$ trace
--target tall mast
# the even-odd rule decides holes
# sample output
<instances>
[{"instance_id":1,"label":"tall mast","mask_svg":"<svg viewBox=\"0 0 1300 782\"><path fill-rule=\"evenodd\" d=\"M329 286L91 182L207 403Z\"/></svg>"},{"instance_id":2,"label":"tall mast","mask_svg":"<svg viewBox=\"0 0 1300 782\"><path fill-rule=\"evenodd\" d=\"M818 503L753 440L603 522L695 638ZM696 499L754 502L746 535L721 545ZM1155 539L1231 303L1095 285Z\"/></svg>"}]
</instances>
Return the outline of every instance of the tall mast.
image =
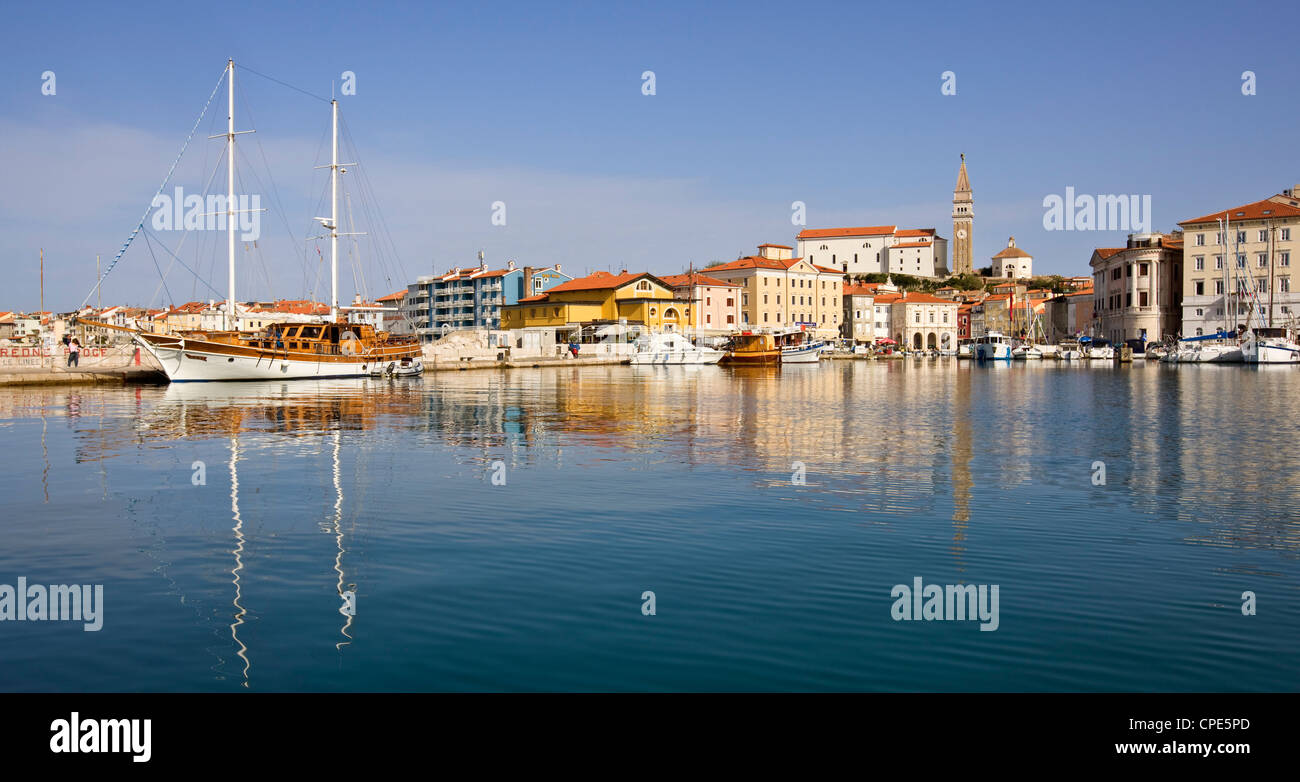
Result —
<instances>
[{"instance_id":1,"label":"tall mast","mask_svg":"<svg viewBox=\"0 0 1300 782\"><path fill-rule=\"evenodd\" d=\"M1275 235L1277 230L1270 220L1268 224L1268 235L1269 239L1267 253L1269 273L1268 281L1269 293L1268 300L1267 327L1271 328L1273 324L1274 300L1274 254L1276 251Z\"/></svg>"},{"instance_id":2,"label":"tall mast","mask_svg":"<svg viewBox=\"0 0 1300 782\"><path fill-rule=\"evenodd\" d=\"M331 196L332 204L330 226L331 248L331 289L330 322L336 321L338 314L338 175L339 168L338 157L338 102L336 98L331 101L332 109L332 147L331 170Z\"/></svg>"},{"instance_id":3,"label":"tall mast","mask_svg":"<svg viewBox=\"0 0 1300 782\"><path fill-rule=\"evenodd\" d=\"M235 274L235 233L236 221L234 184L235 180L234 169L235 140L234 119L234 66L232 57L228 62L228 119L227 142L228 181L227 206L228 266L227 322L229 330L237 330L237 319L235 311L236 279Z\"/></svg>"}]
</instances>

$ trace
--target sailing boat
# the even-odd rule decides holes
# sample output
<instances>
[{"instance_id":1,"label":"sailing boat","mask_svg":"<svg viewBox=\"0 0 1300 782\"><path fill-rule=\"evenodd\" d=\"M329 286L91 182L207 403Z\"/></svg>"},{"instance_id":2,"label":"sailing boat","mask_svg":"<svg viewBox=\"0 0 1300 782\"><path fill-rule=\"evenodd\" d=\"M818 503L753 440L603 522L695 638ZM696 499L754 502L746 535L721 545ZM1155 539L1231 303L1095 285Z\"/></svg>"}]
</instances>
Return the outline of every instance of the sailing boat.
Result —
<instances>
[{"instance_id":1,"label":"sailing boat","mask_svg":"<svg viewBox=\"0 0 1300 782\"><path fill-rule=\"evenodd\" d=\"M343 169L338 159L338 101L332 99L332 151L330 168L331 217L316 218L329 233L331 245L331 297L329 319L322 323L275 323L258 332L239 331L235 292L235 260L236 202L234 190L235 135L234 122L234 61L229 59L226 71L228 94L228 128L225 134L228 188L226 210L229 282L225 311L227 331L196 330L174 335L111 327L131 334L132 338L156 358L171 382L196 381L366 377L376 368L394 365L420 372L420 347L415 337L395 337L368 324L350 323L338 316L338 177ZM103 328L103 323L82 321Z\"/></svg>"}]
</instances>

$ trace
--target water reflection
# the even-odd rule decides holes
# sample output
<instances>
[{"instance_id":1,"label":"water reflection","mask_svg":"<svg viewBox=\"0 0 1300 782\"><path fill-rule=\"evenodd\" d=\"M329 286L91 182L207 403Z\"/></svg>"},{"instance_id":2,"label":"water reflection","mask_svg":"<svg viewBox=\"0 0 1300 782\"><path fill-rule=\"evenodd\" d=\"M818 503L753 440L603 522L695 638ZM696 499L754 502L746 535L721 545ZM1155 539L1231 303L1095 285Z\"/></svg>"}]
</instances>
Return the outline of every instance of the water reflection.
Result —
<instances>
[{"instance_id":1,"label":"water reflection","mask_svg":"<svg viewBox=\"0 0 1300 782\"><path fill-rule=\"evenodd\" d=\"M0 426L15 449L31 455L4 484L18 517L41 526L40 540L13 527L0 566L72 562L113 583L124 604L183 610L165 629L156 617L114 617L127 649L167 648L168 672L154 675L141 655L117 655L126 673L102 686L273 688L639 688L647 674L666 687L935 688L1130 688L1135 686L1231 687L1240 679L1192 679L1197 664L1266 681L1294 639L1294 607L1245 627L1227 602L1246 588L1297 589L1300 505L1296 475L1297 372L1207 366L1022 364L992 368L930 361L840 362L801 368L597 367L439 373L412 380L177 385L161 388L0 391ZM927 630L940 640L922 652L886 618L888 587L916 576L1001 584L1017 598L998 633ZM639 595L649 582L673 596L678 610L652 634L623 622L623 594ZM501 458L510 465L508 486L489 486L483 465ZM207 490L189 485L195 460L214 465ZM806 465L806 486L791 481L795 462ZM1093 484L1093 464L1106 464L1107 482Z\"/></svg>"},{"instance_id":2,"label":"water reflection","mask_svg":"<svg viewBox=\"0 0 1300 782\"><path fill-rule=\"evenodd\" d=\"M290 448L294 438L331 436L330 449L342 448L341 431L436 440L465 460L580 467L565 455L580 446L589 460L602 451L644 467L671 462L685 469L722 469L751 475L755 488L788 488L793 463L805 463L811 485L798 502L869 515L888 524L916 514L943 513L952 519L952 554L959 557L973 522L1017 494L1124 504L1146 515L1199 523L1187 543L1296 550L1298 451L1276 446L1293 438L1300 402L1290 388L1298 376L1292 367L1134 365L1119 367L1030 362L991 368L951 361L839 362L800 369L699 367L604 367L441 373L421 380L172 385L163 390L91 390L75 406L98 416L94 429L77 424L79 462L109 459L125 448L151 447L156 442L256 433L259 451ZM10 414L71 409L65 392L0 395ZM1091 464L1106 462L1108 491L1091 491ZM101 408L123 403L128 409L105 417ZM342 535L338 507L330 531Z\"/></svg>"}]
</instances>

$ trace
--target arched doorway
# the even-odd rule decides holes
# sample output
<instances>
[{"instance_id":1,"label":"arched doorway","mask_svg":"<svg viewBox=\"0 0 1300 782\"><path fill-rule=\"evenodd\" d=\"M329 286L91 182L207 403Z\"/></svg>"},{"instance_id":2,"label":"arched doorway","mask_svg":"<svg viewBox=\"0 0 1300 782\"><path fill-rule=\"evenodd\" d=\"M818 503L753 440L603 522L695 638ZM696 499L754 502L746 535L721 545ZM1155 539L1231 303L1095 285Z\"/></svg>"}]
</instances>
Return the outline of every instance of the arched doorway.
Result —
<instances>
[{"instance_id":1,"label":"arched doorway","mask_svg":"<svg viewBox=\"0 0 1300 782\"><path fill-rule=\"evenodd\" d=\"M672 306L665 308L663 314L662 323L664 330L671 332L676 330L679 317L678 311Z\"/></svg>"},{"instance_id":2,"label":"arched doorway","mask_svg":"<svg viewBox=\"0 0 1300 782\"><path fill-rule=\"evenodd\" d=\"M919 332L914 333L913 345L914 349L918 350L922 348L923 342L922 334Z\"/></svg>"},{"instance_id":3,"label":"arched doorway","mask_svg":"<svg viewBox=\"0 0 1300 782\"><path fill-rule=\"evenodd\" d=\"M937 349L937 335L933 332L929 332L927 339L927 347L930 349Z\"/></svg>"}]
</instances>

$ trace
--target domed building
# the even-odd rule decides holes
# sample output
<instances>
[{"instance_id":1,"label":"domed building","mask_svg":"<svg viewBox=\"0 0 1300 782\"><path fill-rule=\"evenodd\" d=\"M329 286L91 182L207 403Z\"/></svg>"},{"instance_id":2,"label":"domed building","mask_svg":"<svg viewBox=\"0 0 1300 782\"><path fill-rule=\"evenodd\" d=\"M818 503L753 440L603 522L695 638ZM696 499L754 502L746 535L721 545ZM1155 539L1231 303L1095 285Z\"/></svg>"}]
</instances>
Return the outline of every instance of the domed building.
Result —
<instances>
[{"instance_id":1,"label":"domed building","mask_svg":"<svg viewBox=\"0 0 1300 782\"><path fill-rule=\"evenodd\" d=\"M1009 239L1007 247L992 257L992 265L991 276L1014 279L1028 279L1032 277L1032 255L1017 247L1013 235Z\"/></svg>"}]
</instances>

